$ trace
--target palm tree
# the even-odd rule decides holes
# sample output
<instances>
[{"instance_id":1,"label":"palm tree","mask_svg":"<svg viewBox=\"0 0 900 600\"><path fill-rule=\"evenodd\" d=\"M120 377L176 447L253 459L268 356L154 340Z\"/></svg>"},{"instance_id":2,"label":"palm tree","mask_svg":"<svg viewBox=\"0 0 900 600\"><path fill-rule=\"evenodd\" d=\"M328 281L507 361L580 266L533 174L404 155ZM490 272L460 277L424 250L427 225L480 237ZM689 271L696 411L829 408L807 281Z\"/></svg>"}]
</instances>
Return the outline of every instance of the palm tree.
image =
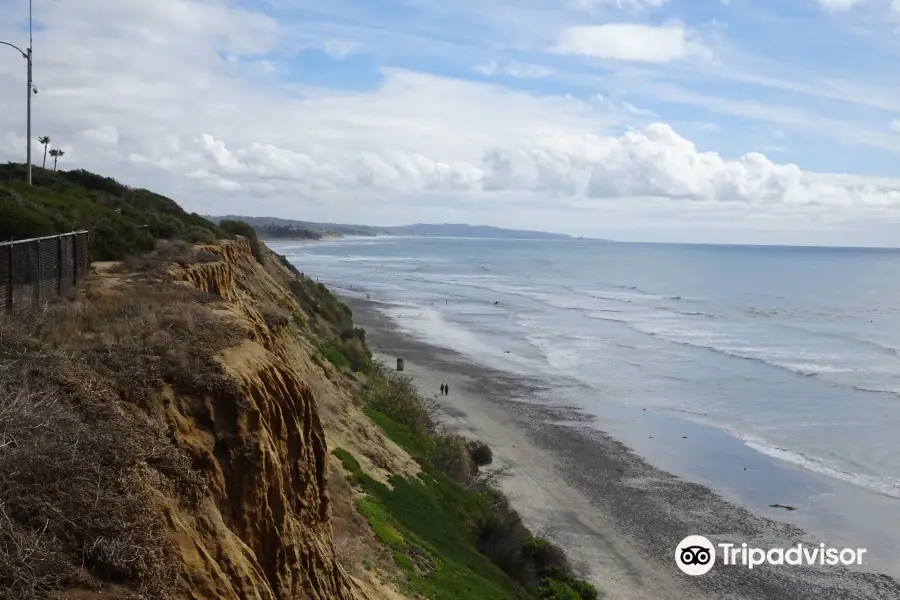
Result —
<instances>
[{"instance_id":1,"label":"palm tree","mask_svg":"<svg viewBox=\"0 0 900 600\"><path fill-rule=\"evenodd\" d=\"M46 168L46 160L48 148L48 145L52 139L48 136L43 136L39 138L39 143L43 144L45 149L44 148L43 168Z\"/></svg>"},{"instance_id":2,"label":"palm tree","mask_svg":"<svg viewBox=\"0 0 900 600\"><path fill-rule=\"evenodd\" d=\"M57 164L58 158L64 155L66 153L62 150L58 149L51 149L49 152L54 159L54 171L58 170L57 169Z\"/></svg>"}]
</instances>

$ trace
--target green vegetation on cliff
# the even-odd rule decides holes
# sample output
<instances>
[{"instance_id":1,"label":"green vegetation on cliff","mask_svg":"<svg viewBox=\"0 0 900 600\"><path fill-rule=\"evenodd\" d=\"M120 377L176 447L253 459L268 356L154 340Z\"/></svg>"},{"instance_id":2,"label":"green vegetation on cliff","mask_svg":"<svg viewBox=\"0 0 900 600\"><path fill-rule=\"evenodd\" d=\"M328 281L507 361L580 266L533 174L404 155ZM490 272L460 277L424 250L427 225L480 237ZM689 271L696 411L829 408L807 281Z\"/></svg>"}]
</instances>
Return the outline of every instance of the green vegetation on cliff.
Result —
<instances>
[{"instance_id":1,"label":"green vegetation on cliff","mask_svg":"<svg viewBox=\"0 0 900 600\"><path fill-rule=\"evenodd\" d=\"M250 244L252 253L257 262L264 265L264 258L261 246L254 228L244 221L234 220L224 220L219 223L219 227L222 231L247 238Z\"/></svg>"},{"instance_id":2,"label":"green vegetation on cliff","mask_svg":"<svg viewBox=\"0 0 900 600\"><path fill-rule=\"evenodd\" d=\"M181 239L194 243L214 243L217 239L232 238L232 234L196 214L187 212L171 199L144 189L131 188L112 179L83 170L57 171L33 168L33 186L26 184L26 166L11 163L0 166L0 241L29 238L62 233L87 228L90 232L90 260L117 260L129 255L143 254L153 250L157 239Z\"/></svg>"},{"instance_id":3,"label":"green vegetation on cliff","mask_svg":"<svg viewBox=\"0 0 900 600\"><path fill-rule=\"evenodd\" d=\"M504 495L491 484L498 472L478 468L489 460L489 450L484 443L468 441L438 425L436 404L420 396L409 377L390 371L376 362L369 375L362 397L368 415L386 434L421 464L424 470L417 478L393 476L390 488L363 473L357 460L344 449L333 450L349 474L347 479L365 493L358 506L382 542L393 550L396 564L405 574L407 591L435 600L470 597L489 600L539 599L544 600L597 600L598 590L574 574L561 550L545 539L532 536Z\"/></svg>"},{"instance_id":4,"label":"green vegetation on cliff","mask_svg":"<svg viewBox=\"0 0 900 600\"><path fill-rule=\"evenodd\" d=\"M297 280L290 282L289 287L306 313L311 316L309 327L316 341L315 345L322 357L340 369L348 369L353 372L368 372L372 366L371 354L365 342L365 330L354 326L352 310L323 284L315 281L301 272L283 256L276 255L281 262L295 274Z\"/></svg>"},{"instance_id":5,"label":"green vegetation on cliff","mask_svg":"<svg viewBox=\"0 0 900 600\"><path fill-rule=\"evenodd\" d=\"M417 478L392 477L390 488L363 473L354 457L340 448L333 452L341 459L352 483L358 485L367 495L359 501L359 509L367 519L381 542L393 551L396 564L404 572L406 592L421 594L432 600L446 600L469 597L481 600L524 600L534 597L513 581L478 550L466 522L489 508L479 496L468 493L445 474L430 470Z\"/></svg>"},{"instance_id":6,"label":"green vegetation on cliff","mask_svg":"<svg viewBox=\"0 0 900 600\"><path fill-rule=\"evenodd\" d=\"M263 239L272 240L321 240L327 235L334 235L327 231L318 231L300 227L274 225L267 225L255 226L255 228Z\"/></svg>"}]
</instances>

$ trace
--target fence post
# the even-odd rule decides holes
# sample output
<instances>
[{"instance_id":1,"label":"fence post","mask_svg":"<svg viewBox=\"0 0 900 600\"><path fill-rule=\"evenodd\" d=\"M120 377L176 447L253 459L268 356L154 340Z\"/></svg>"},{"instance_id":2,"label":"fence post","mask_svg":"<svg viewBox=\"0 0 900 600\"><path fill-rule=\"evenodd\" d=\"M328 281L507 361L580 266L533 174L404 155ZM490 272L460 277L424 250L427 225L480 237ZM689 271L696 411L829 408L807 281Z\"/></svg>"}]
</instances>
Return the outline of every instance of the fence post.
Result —
<instances>
[{"instance_id":1,"label":"fence post","mask_svg":"<svg viewBox=\"0 0 900 600\"><path fill-rule=\"evenodd\" d=\"M73 288L77 283L78 279L77 272L77 240L78 234L72 234L69 239L70 239L72 262L73 265L72 270L72 282Z\"/></svg>"},{"instance_id":2,"label":"fence post","mask_svg":"<svg viewBox=\"0 0 900 600\"><path fill-rule=\"evenodd\" d=\"M63 253L62 249L63 237L58 237L57 240L57 269L57 279L56 283L57 291L57 297L62 296L63 290L62 284L63 272Z\"/></svg>"},{"instance_id":3,"label":"fence post","mask_svg":"<svg viewBox=\"0 0 900 600\"><path fill-rule=\"evenodd\" d=\"M13 288L14 290L13 281L13 248L14 247L10 246L8 254L8 262L9 268L8 281L9 279L8 288L8 299L3 299L7 304L8 310L12 312L13 304Z\"/></svg>"},{"instance_id":4,"label":"fence post","mask_svg":"<svg viewBox=\"0 0 900 600\"><path fill-rule=\"evenodd\" d=\"M73 267L73 285L77 284L78 280L78 266L79 264L78 245L77 241L79 236L80 235L76 234L72 236L72 245Z\"/></svg>"},{"instance_id":5,"label":"fence post","mask_svg":"<svg viewBox=\"0 0 900 600\"><path fill-rule=\"evenodd\" d=\"M37 245L37 304L40 305L42 298L41 290L42 286L43 278L42 249L41 244L41 240L39 237L36 241Z\"/></svg>"}]
</instances>

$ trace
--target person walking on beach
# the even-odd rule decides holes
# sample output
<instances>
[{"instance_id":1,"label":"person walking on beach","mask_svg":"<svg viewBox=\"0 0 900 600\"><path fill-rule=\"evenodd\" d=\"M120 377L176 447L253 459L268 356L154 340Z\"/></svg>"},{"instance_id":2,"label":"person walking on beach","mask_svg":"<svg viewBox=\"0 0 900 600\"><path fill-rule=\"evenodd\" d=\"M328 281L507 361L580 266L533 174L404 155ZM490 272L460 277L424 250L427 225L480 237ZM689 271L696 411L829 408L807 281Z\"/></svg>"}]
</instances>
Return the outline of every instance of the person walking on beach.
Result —
<instances>
[{"instance_id":1,"label":"person walking on beach","mask_svg":"<svg viewBox=\"0 0 900 600\"><path fill-rule=\"evenodd\" d=\"M445 384L442 383L440 386L440 391L441 395L444 395L445 388Z\"/></svg>"},{"instance_id":2,"label":"person walking on beach","mask_svg":"<svg viewBox=\"0 0 900 600\"><path fill-rule=\"evenodd\" d=\"M444 386L444 391L445 395L449 396L449 385L445 383Z\"/></svg>"}]
</instances>

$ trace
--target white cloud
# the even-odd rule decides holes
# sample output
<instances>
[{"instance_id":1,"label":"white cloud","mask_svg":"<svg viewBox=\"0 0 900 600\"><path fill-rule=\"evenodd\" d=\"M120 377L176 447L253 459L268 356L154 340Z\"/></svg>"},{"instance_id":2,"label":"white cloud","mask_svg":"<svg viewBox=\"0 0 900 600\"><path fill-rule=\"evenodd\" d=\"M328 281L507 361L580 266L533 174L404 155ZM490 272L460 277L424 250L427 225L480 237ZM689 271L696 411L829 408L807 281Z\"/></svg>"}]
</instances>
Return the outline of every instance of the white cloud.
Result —
<instances>
[{"instance_id":1,"label":"white cloud","mask_svg":"<svg viewBox=\"0 0 900 600\"><path fill-rule=\"evenodd\" d=\"M324 47L324 52L332 57L340 60L360 51L361 47L357 42L351 40L341 39L333 39L325 42Z\"/></svg>"},{"instance_id":2,"label":"white cloud","mask_svg":"<svg viewBox=\"0 0 900 600\"><path fill-rule=\"evenodd\" d=\"M537 130L510 137L511 144L499 146L476 144L469 146L466 159L435 158L424 153L440 153L442 149L402 150L386 147L370 150L348 148L340 152L289 149L260 143L232 147L208 133L188 142L202 151L197 169L185 161L155 163L157 167L198 179L227 191L241 190L263 179L283 193L326 193L340 197L363 197L367 191L413 195L463 191L488 201L506 202L505 192L518 192L517 200L544 204L548 197L571 198L574 205L589 199L628 200L656 198L713 204L859 206L900 208L900 181L845 177L841 178L805 173L794 164L776 164L757 151L729 160L714 152L703 152L664 123L657 123L620 135L585 134L560 128L537 136ZM397 73L407 84L427 81L411 74ZM430 97L435 91L420 87L421 96ZM408 132L415 125L413 120L401 129ZM360 113L362 107L357 105L349 116ZM373 100L376 105L388 99L384 97ZM453 82L437 81L439 87Z\"/></svg>"},{"instance_id":3,"label":"white cloud","mask_svg":"<svg viewBox=\"0 0 900 600\"><path fill-rule=\"evenodd\" d=\"M486 76L491 76L495 75L498 71L499 65L498 61L494 60L483 64L477 65L475 68L476 71Z\"/></svg>"},{"instance_id":4,"label":"white cloud","mask_svg":"<svg viewBox=\"0 0 900 600\"><path fill-rule=\"evenodd\" d=\"M788 148L786 146L774 144L767 144L765 145L761 145L756 147L755 151L759 153L776 153L780 154L788 152Z\"/></svg>"},{"instance_id":5,"label":"white cloud","mask_svg":"<svg viewBox=\"0 0 900 600\"><path fill-rule=\"evenodd\" d=\"M868 0L818 0L819 4L826 10L832 12L847 11L867 1Z\"/></svg>"},{"instance_id":6,"label":"white cloud","mask_svg":"<svg viewBox=\"0 0 900 600\"><path fill-rule=\"evenodd\" d=\"M569 27L562 32L554 50L559 53L604 59L656 63L663 63L695 57L711 57L712 53L689 31L682 24L673 22L657 27L636 23L618 23L599 25Z\"/></svg>"},{"instance_id":7,"label":"white cloud","mask_svg":"<svg viewBox=\"0 0 900 600\"><path fill-rule=\"evenodd\" d=\"M687 227L697 222L734 224L741 216L771 223L771 215L786 215L783 225L803 227L815 211L900 214L900 181L807 173L794 164L779 164L757 152L731 158L698 148L656 115L618 99L598 94L584 100L561 94L532 94L489 83L479 83L397 69L384 69L377 87L353 91L283 84L281 68L262 70L252 67L264 59L282 68L278 53L293 37L273 19L212 0L122 0L112 5L102 0L55 3L44 19L47 30L36 38L35 70L43 89L35 101L35 135L48 135L66 151L65 168L86 168L173 196L190 210L208 213L263 214L365 222L431 220L450 212L458 219L588 232L613 214L637 228L647 220L666 220ZM675 23L657 28L620 24L600 35L590 27L581 54L660 63L703 54L691 34ZM9 69L0 75L0 160L22 160L24 100L22 73ZM485 73L535 78L550 68L504 59L483 66ZM20 32L0 7L0 39L14 39Z\"/></svg>"},{"instance_id":8,"label":"white cloud","mask_svg":"<svg viewBox=\"0 0 900 600\"><path fill-rule=\"evenodd\" d=\"M10 130L6 131L0 131L0 157L19 162L25 161L26 152L25 148L27 139L24 135L20 135L15 131ZM36 139L32 148L33 153L37 145Z\"/></svg>"},{"instance_id":9,"label":"white cloud","mask_svg":"<svg viewBox=\"0 0 900 600\"><path fill-rule=\"evenodd\" d=\"M77 134L86 140L96 142L100 144L115 146L119 141L118 132L115 126L108 125L101 125L96 128L89 128L81 131Z\"/></svg>"},{"instance_id":10,"label":"white cloud","mask_svg":"<svg viewBox=\"0 0 900 600\"><path fill-rule=\"evenodd\" d=\"M889 130L893 133L900 133L900 119L895 119L890 122L889 126Z\"/></svg>"},{"instance_id":11,"label":"white cloud","mask_svg":"<svg viewBox=\"0 0 900 600\"><path fill-rule=\"evenodd\" d=\"M579 140L561 140L544 146L491 151L484 160L488 167L482 185L487 189L542 191L609 199L664 198L717 203L859 206L881 206L900 207L900 181L846 177L837 178L804 172L794 164L776 164L760 153L752 152L731 161L714 152L702 152L666 124L654 123L641 130L628 132L620 136L589 136Z\"/></svg>"},{"instance_id":12,"label":"white cloud","mask_svg":"<svg viewBox=\"0 0 900 600\"><path fill-rule=\"evenodd\" d=\"M659 8L666 4L671 0L572 0L571 5L577 9L584 10L592 10L598 7L613 7L621 9L636 9Z\"/></svg>"},{"instance_id":13,"label":"white cloud","mask_svg":"<svg viewBox=\"0 0 900 600\"><path fill-rule=\"evenodd\" d=\"M505 72L512 77L523 78L541 78L550 76L554 74L554 70L552 68L542 65L521 63L514 61L506 65Z\"/></svg>"},{"instance_id":14,"label":"white cloud","mask_svg":"<svg viewBox=\"0 0 900 600\"><path fill-rule=\"evenodd\" d=\"M516 61L512 61L505 64L502 64L495 60L475 66L475 71L489 77L499 74L504 74L515 78L526 79L537 79L552 76L555 72L553 68L543 65L523 63Z\"/></svg>"}]
</instances>

